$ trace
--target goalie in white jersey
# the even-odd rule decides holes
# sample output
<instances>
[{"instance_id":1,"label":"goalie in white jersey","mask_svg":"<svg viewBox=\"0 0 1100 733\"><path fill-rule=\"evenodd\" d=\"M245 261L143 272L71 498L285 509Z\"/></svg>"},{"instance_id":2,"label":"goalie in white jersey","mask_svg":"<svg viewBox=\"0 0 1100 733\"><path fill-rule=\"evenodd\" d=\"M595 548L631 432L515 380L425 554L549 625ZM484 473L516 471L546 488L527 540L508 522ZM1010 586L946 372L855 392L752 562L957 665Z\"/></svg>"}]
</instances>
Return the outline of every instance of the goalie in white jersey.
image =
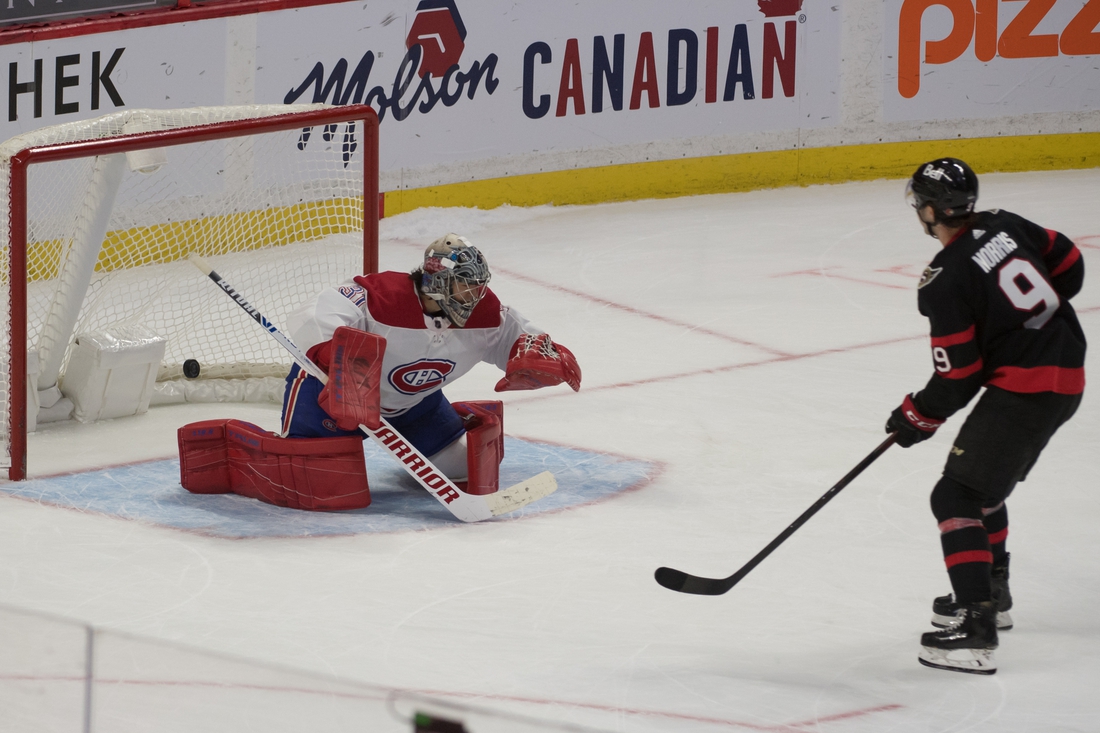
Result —
<instances>
[{"instance_id":1,"label":"goalie in white jersey","mask_svg":"<svg viewBox=\"0 0 1100 733\"><path fill-rule=\"evenodd\" d=\"M500 403L469 403L452 406L441 391L482 361L493 364L505 372L495 391L535 389L564 382L577 391L582 377L574 356L513 309L503 305L488 287L490 272L485 256L464 238L450 233L427 247L421 267L412 273L388 272L359 276L319 294L315 300L291 314L288 323L292 340L330 375L327 387L294 365L287 379L282 428L284 437L303 438L360 435L358 424L377 427L379 414L453 481L466 481L469 463L487 458L498 463L502 454L499 426L489 445L467 446L466 432L495 410L499 424Z\"/></svg>"}]
</instances>

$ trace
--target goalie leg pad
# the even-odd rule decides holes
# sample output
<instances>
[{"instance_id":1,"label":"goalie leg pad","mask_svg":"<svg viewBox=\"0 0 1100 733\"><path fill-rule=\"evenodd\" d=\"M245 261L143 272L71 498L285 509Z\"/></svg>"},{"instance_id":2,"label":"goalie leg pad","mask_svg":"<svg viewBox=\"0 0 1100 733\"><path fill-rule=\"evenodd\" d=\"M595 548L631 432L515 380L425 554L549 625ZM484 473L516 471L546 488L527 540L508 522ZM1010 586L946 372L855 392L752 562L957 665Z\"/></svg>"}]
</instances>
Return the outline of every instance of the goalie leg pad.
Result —
<instances>
[{"instance_id":1,"label":"goalie leg pad","mask_svg":"<svg viewBox=\"0 0 1100 733\"><path fill-rule=\"evenodd\" d=\"M499 465L503 458L503 403L498 401L454 402L454 408L466 421L467 461L468 473L466 493L480 495L496 493L499 489Z\"/></svg>"},{"instance_id":2,"label":"goalie leg pad","mask_svg":"<svg viewBox=\"0 0 1100 733\"><path fill-rule=\"evenodd\" d=\"M182 486L193 493L235 493L278 506L315 511L333 511L365 508L371 502L361 438L354 436L331 438L287 439L239 420L221 420L184 426L180 431ZM213 444L219 431L223 458L219 458Z\"/></svg>"},{"instance_id":3,"label":"goalie leg pad","mask_svg":"<svg viewBox=\"0 0 1100 733\"><path fill-rule=\"evenodd\" d=\"M363 508L371 504L362 441L356 436L308 439L281 438L247 423L232 420L227 423L228 458L231 482L234 492L280 506L317 511L331 511Z\"/></svg>"},{"instance_id":4,"label":"goalie leg pad","mask_svg":"<svg viewBox=\"0 0 1100 733\"><path fill-rule=\"evenodd\" d=\"M190 492L201 494L218 494L231 492L225 436L225 420L210 420L185 425L177 431L180 462L181 485Z\"/></svg>"}]
</instances>

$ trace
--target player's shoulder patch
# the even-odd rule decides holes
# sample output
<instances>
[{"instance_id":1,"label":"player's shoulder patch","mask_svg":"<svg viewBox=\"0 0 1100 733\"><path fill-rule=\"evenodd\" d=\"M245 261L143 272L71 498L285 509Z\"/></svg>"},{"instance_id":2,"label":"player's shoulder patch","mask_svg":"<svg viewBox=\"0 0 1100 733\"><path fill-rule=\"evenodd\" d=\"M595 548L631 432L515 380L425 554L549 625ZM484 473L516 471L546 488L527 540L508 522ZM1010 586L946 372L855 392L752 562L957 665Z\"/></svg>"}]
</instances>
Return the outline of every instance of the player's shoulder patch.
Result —
<instances>
[{"instance_id":1,"label":"player's shoulder patch","mask_svg":"<svg viewBox=\"0 0 1100 733\"><path fill-rule=\"evenodd\" d=\"M360 285L356 283L354 284L347 284L339 286L338 290L340 294L352 301L356 306L361 308L366 304L367 298L367 291Z\"/></svg>"},{"instance_id":2,"label":"player's shoulder patch","mask_svg":"<svg viewBox=\"0 0 1100 733\"><path fill-rule=\"evenodd\" d=\"M934 268L930 267L926 267L917 286L918 290L923 288L933 281L943 270L943 267Z\"/></svg>"}]
</instances>

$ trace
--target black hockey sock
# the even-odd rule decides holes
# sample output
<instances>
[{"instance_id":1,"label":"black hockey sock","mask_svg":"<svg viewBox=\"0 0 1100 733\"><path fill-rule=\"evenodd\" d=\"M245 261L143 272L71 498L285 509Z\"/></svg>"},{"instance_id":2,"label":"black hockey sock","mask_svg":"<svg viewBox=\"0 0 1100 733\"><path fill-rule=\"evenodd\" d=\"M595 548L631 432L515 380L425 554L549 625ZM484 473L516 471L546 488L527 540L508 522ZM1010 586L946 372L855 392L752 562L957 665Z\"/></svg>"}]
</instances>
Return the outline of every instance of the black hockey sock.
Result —
<instances>
[{"instance_id":1,"label":"black hockey sock","mask_svg":"<svg viewBox=\"0 0 1100 733\"><path fill-rule=\"evenodd\" d=\"M991 596L990 574L991 564L987 563L966 563L949 567L948 572L957 601L961 606L990 600Z\"/></svg>"},{"instance_id":2,"label":"black hockey sock","mask_svg":"<svg viewBox=\"0 0 1100 733\"><path fill-rule=\"evenodd\" d=\"M956 600L961 606L991 600L991 570L993 558L988 535L982 519L982 500L973 490L944 475L934 488L931 497L931 505L939 525L943 553Z\"/></svg>"},{"instance_id":3,"label":"black hockey sock","mask_svg":"<svg viewBox=\"0 0 1100 733\"><path fill-rule=\"evenodd\" d=\"M992 558L985 529L977 521L975 526L967 526L942 533L941 538L945 561L957 602L963 606L991 599L991 578Z\"/></svg>"},{"instance_id":4,"label":"black hockey sock","mask_svg":"<svg viewBox=\"0 0 1100 733\"><path fill-rule=\"evenodd\" d=\"M988 538L992 555L992 565L997 566L1003 566L1007 564L1008 555L1006 549L1006 541L1008 534L1008 516L1006 504L1002 502L994 507L983 509L983 524L988 534Z\"/></svg>"}]
</instances>

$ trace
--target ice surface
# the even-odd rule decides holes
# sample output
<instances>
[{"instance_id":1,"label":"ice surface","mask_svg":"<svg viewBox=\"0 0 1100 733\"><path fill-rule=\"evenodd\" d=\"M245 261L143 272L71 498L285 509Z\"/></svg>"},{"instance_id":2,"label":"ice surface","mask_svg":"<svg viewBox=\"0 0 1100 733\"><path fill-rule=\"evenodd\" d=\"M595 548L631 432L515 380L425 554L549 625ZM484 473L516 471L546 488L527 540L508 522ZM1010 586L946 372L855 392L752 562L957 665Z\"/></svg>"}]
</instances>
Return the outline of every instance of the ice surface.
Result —
<instances>
[{"instance_id":1,"label":"ice surface","mask_svg":"<svg viewBox=\"0 0 1100 733\"><path fill-rule=\"evenodd\" d=\"M1010 500L1015 630L1003 633L996 676L985 678L925 669L916 660L919 635L928 626L931 599L949 588L927 499L963 415L917 448L890 450L727 595L710 598L671 593L652 581L661 564L702 575L727 576L747 561L883 439L883 422L905 393L922 387L930 372L926 323L915 308L915 281L939 245L922 233L897 180L594 206L415 211L382 222L382 267L412 270L425 244L449 230L468 236L488 254L495 292L575 352L584 372L583 388L505 394L509 437L564 447L577 465L606 456L656 467L634 490L556 510L471 526L443 521L393 531L229 539L186 531L126 511L127 501L82 507L0 492L0 602L105 630L463 702L572 725L619 731L1100 731L1100 593L1095 546L1100 510L1100 409L1093 389ZM176 428L193 420L236 416L275 430L276 407L183 405L89 426L47 424L31 437L29 471L36 482L57 474L100 475L109 466L173 458ZM981 205L1012 210L1075 238L1090 270L1100 265L1100 170L982 176ZM1100 293L1091 270L1076 305L1087 334L1100 343ZM490 398L498 374L486 365L448 391L450 399ZM16 674L0 666L0 695Z\"/></svg>"}]
</instances>

